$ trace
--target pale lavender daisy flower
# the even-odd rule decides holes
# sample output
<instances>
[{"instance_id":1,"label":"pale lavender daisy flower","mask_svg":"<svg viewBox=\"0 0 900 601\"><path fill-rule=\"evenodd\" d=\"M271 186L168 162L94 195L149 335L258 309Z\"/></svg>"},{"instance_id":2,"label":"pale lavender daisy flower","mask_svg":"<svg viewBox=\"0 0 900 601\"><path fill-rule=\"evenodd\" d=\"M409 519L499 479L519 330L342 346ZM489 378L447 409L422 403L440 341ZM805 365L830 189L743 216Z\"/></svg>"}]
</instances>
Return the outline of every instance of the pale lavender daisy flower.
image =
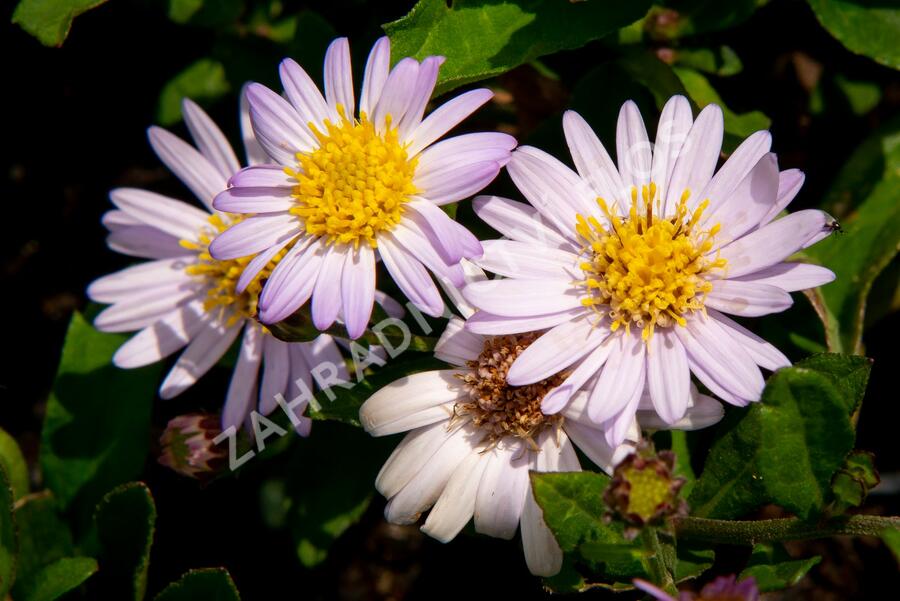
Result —
<instances>
[{"instance_id":1,"label":"pale lavender daisy flower","mask_svg":"<svg viewBox=\"0 0 900 601\"><path fill-rule=\"evenodd\" d=\"M216 209L250 215L217 238L210 247L213 257L225 260L248 255L269 256L290 249L266 283L259 301L261 322L274 323L286 318L310 299L314 325L324 331L342 312L349 337L356 338L364 332L372 312L376 259L381 259L401 290L421 311L437 317L443 313L443 299L427 271L457 284L462 281L460 258L481 256L480 242L439 207L469 197L488 184L508 160L516 140L503 133L472 133L434 143L493 96L488 89L472 90L450 100L422 119L444 57L404 58L390 69L390 43L386 36L375 43L366 64L357 116L348 42L343 37L332 42L325 57L324 98L306 72L290 58L281 63L280 72L285 98L258 83L248 89L253 127L258 141L277 165L248 167L230 179L230 188L215 199Z\"/></svg>"},{"instance_id":2,"label":"pale lavender daisy flower","mask_svg":"<svg viewBox=\"0 0 900 601\"><path fill-rule=\"evenodd\" d=\"M121 368L134 368L154 363L184 349L158 391L164 400L180 394L214 366L240 336L240 350L222 413L222 429L243 424L253 408L266 415L276 408L276 395L293 397L293 383L302 380L312 390L311 368L326 361L345 371L345 363L333 339L325 334L308 343L286 343L277 339L255 320L257 293L283 254L274 253L262 259L246 257L218 261L208 254L209 241L240 217L216 211L212 206L213 198L227 186L227 180L241 169L238 159L219 127L194 103L186 99L183 105L184 119L197 147L156 126L148 130L151 146L162 161L202 202L203 208L142 189L118 188L109 195L117 208L106 213L102 220L110 232L107 240L110 248L126 255L152 259L95 280L87 290L92 301L111 305L98 315L94 325L103 332L140 331L119 348L112 361ZM242 111L244 141L249 162L254 165L266 157L251 135L245 106ZM302 435L309 434L310 420L304 416L297 428Z\"/></svg>"},{"instance_id":3,"label":"pale lavender daisy flower","mask_svg":"<svg viewBox=\"0 0 900 601\"><path fill-rule=\"evenodd\" d=\"M541 397L562 379L562 374L550 374L541 381L520 387L508 386L505 375L510 365L535 338L533 333L487 337L467 331L463 320L453 316L435 349L435 356L450 364L451 368L414 374L403 378L377 391L361 406L360 419L365 429L375 437L408 431L378 475L375 486L388 500L384 515L390 523L413 524L425 510L431 509L421 530L444 543L450 541L473 518L477 532L510 540L520 527L526 561L531 572L545 577L559 572L563 554L545 523L530 488L528 471L581 471L575 446L605 471L611 473L614 465L635 449L631 441L613 448L585 412L587 395L581 393L560 414L546 415L541 411ZM689 429L707 426L722 418L721 404L694 391L690 409L678 427ZM666 427L652 410L639 414L644 427ZM627 436L632 442L640 438L639 426L634 420ZM473 311L461 305L464 316Z\"/></svg>"},{"instance_id":4,"label":"pale lavender daisy flower","mask_svg":"<svg viewBox=\"0 0 900 601\"><path fill-rule=\"evenodd\" d=\"M815 265L784 261L795 252L827 236L837 225L824 211L804 210L776 219L797 193L805 176L796 169L779 172L769 132L759 131L744 141L716 172L724 132L721 108L709 104L694 121L688 100L676 95L664 107L653 148L636 105L627 101L620 111L617 134L618 170L590 127L576 112L566 112L562 123L577 172L537 148L519 147L506 168L532 206L499 197L478 198L473 202L478 215L509 239L484 242L481 267L508 278L475 283L464 288L464 296L481 311L466 323L473 332L496 335L547 329L512 365L507 379L513 385L526 385L567 369L570 378L544 398L543 409L548 415L560 411L579 388L591 391L587 411L596 424L604 424L610 444L620 443L647 389L654 408L667 423L675 423L684 415L691 397L691 373L719 398L739 406L758 400L765 383L759 367L773 371L790 363L781 352L724 314L754 317L785 310L793 303L789 293L833 281L833 272Z\"/></svg>"}]
</instances>

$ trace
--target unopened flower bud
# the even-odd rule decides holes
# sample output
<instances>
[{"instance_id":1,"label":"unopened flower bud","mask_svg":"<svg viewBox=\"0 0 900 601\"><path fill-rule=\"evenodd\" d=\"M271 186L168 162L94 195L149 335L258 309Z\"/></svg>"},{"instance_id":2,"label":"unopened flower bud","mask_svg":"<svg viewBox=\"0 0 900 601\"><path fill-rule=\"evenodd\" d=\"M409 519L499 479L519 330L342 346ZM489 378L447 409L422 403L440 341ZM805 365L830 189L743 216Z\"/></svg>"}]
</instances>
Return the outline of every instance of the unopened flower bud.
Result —
<instances>
[{"instance_id":1,"label":"unopened flower bud","mask_svg":"<svg viewBox=\"0 0 900 601\"><path fill-rule=\"evenodd\" d=\"M159 463L185 476L201 479L210 477L221 469L226 459L226 452L212 441L221 433L221 429L218 416L207 414L189 414L176 417L170 420L160 439L162 447Z\"/></svg>"},{"instance_id":2,"label":"unopened flower bud","mask_svg":"<svg viewBox=\"0 0 900 601\"><path fill-rule=\"evenodd\" d=\"M656 455L648 454L646 450L640 450L628 456L616 466L612 479L604 494L604 500L609 509L623 519L630 525L638 528L647 525L663 525L667 518L684 512L684 502L678 498L678 493L686 481L682 478L674 476L674 454L666 450Z\"/></svg>"}]
</instances>

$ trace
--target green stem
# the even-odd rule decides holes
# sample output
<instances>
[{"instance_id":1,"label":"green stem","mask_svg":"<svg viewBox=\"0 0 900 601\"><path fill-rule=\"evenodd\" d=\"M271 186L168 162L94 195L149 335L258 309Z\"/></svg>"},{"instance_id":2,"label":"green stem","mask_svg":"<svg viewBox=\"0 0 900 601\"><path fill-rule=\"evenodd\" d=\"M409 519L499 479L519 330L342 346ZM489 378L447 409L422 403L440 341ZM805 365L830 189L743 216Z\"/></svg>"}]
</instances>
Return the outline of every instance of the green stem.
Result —
<instances>
[{"instance_id":1,"label":"green stem","mask_svg":"<svg viewBox=\"0 0 900 601\"><path fill-rule=\"evenodd\" d=\"M830 519L821 523L809 523L796 518L791 518L749 521L718 520L692 517L676 518L675 529L678 537L691 538L710 542L752 546L757 543L806 539L817 539L840 535L861 536L879 536L885 529L900 528L900 517L891 517L858 515Z\"/></svg>"},{"instance_id":2,"label":"green stem","mask_svg":"<svg viewBox=\"0 0 900 601\"><path fill-rule=\"evenodd\" d=\"M667 592L672 593L677 595L678 591L675 585L674 580L666 564L662 549L656 529L651 527L646 527L642 533L642 537L648 560L650 574L654 583L661 587Z\"/></svg>"}]
</instances>

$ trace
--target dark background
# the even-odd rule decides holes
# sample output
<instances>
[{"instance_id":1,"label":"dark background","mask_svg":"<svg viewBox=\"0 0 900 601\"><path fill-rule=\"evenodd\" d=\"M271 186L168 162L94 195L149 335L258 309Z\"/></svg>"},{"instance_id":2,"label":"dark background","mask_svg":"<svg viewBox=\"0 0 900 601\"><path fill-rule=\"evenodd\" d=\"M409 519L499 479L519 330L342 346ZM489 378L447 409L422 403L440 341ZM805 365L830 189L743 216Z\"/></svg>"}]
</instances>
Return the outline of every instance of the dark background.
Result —
<instances>
[{"instance_id":1,"label":"dark background","mask_svg":"<svg viewBox=\"0 0 900 601\"><path fill-rule=\"evenodd\" d=\"M93 279L130 263L106 249L100 215L109 208L108 189L124 185L145 187L189 199L189 195L153 156L143 131L154 122L159 90L176 73L220 43L213 30L173 24L166 16L164 3L115 1L77 18L63 48L46 48L9 22L13 3L4 3L0 47L3 65L0 247L0 314L3 318L0 370L0 425L18 439L31 465L36 465L42 415L70 314L86 308L85 287ZM153 490L159 513L148 587L151 595L189 568L224 565L231 572L244 599L269 599L277 591L286 598L411 599L540 595L540 582L527 573L517 543L464 535L444 546L412 529L387 525L381 518L382 500L376 499L362 520L341 538L322 567L309 572L296 563L290 532L265 525L260 514L259 485L280 471L309 469L292 454L284 454L264 466L204 487L159 467L150 456L143 476ZM900 79L895 72L848 52L821 28L803 1L778 0L759 10L750 20L727 32L702 36L701 43L730 45L742 59L745 70L733 77L713 80L727 105L736 112L760 110L770 117L781 168L799 167L808 178L792 210L817 205L840 166L863 139L900 109ZM614 52L601 42L550 57L544 62L561 76L553 81L526 65L490 84L508 91L504 107L488 108L470 127L503 128L525 140L543 119L561 140L559 114L579 76ZM800 585L782 598L841 599L879 599L896 584L896 564L878 541L849 539L790 545L793 554L819 553L826 558ZM858 447L875 452L882 474L898 474L894 406L898 397L891 377L897 314L874 323L865 337L866 353L876 361L860 420ZM323 16L340 35L349 35L358 61L380 33L379 25L406 14L411 2L349 2L303 3ZM859 117L840 105L818 115L810 113L810 80L819 68L878 83L884 91L878 107ZM201 407L214 408L221 402L227 371L207 377L190 394L156 406L153 424L160 430L171 416ZM280 49L248 40L248 65L267 65L254 77L273 84ZM208 107L215 120L237 142L236 102L233 94ZM871 497L865 511L897 513L897 493ZM743 551L722 549L717 568L724 573L740 567ZM810 320L812 314L806 300L798 297L791 319ZM316 424L313 436L340 435L344 425ZM896 262L877 286L896 283ZM794 359L806 353L796 348L784 348ZM603 102L621 102L614 89ZM304 50L323 55L324 42L319 47ZM312 458L328 466L328 455Z\"/></svg>"}]
</instances>

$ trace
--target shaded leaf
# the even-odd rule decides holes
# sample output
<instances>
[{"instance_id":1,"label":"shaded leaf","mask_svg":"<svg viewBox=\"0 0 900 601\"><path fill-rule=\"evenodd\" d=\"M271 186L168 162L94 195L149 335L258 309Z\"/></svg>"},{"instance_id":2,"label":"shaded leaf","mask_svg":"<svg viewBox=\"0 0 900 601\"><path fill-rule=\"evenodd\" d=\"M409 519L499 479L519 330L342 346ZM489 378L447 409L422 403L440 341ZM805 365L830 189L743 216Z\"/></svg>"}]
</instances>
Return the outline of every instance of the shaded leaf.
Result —
<instances>
[{"instance_id":1,"label":"shaded leaf","mask_svg":"<svg viewBox=\"0 0 900 601\"><path fill-rule=\"evenodd\" d=\"M226 77L224 64L216 60L205 58L193 63L176 75L164 85L160 93L157 109L157 120L160 125L167 126L176 123L182 118L181 107L184 98L189 98L201 104L212 102L220 98L229 92L231 88Z\"/></svg>"},{"instance_id":2,"label":"shaded leaf","mask_svg":"<svg viewBox=\"0 0 900 601\"><path fill-rule=\"evenodd\" d=\"M900 70L900 46L896 43L900 33L900 7L887 3L870 0L808 0L809 4L824 28L850 51L867 56L882 64Z\"/></svg>"},{"instance_id":3,"label":"shaded leaf","mask_svg":"<svg viewBox=\"0 0 900 601\"><path fill-rule=\"evenodd\" d=\"M881 538L892 553L899 564L900 564L900 530L896 529L888 529L881 533Z\"/></svg>"},{"instance_id":4,"label":"shaded leaf","mask_svg":"<svg viewBox=\"0 0 900 601\"><path fill-rule=\"evenodd\" d=\"M795 364L795 366L813 370L827 377L840 392L842 397L847 403L848 414L854 413L863 400L867 387L872 365L872 360L866 357L846 355L831 353L821 353L803 359Z\"/></svg>"},{"instance_id":5,"label":"shaded leaf","mask_svg":"<svg viewBox=\"0 0 900 601\"><path fill-rule=\"evenodd\" d=\"M712 566L715 559L715 553L713 549L691 545L690 543L679 542L677 546L675 569L673 575L676 582L680 582L697 577Z\"/></svg>"},{"instance_id":6,"label":"shaded leaf","mask_svg":"<svg viewBox=\"0 0 900 601\"><path fill-rule=\"evenodd\" d=\"M99 333L79 313L75 313L70 322L52 392L49 398L42 432L41 461L45 482L65 510L78 504L78 517L87 525L98 501L113 487L137 476L142 470L149 446L151 406L161 367L157 365L126 371L110 364L114 353L127 336Z\"/></svg>"},{"instance_id":7,"label":"shaded leaf","mask_svg":"<svg viewBox=\"0 0 900 601\"><path fill-rule=\"evenodd\" d=\"M775 503L805 519L815 516L830 499L830 484L833 475L851 449L855 439L848 409L854 401L822 371L796 366L780 370L770 377L760 402L745 409L732 410L723 422L705 463L703 472L688 500L693 515L700 517L735 518L766 503Z\"/></svg>"},{"instance_id":8,"label":"shaded leaf","mask_svg":"<svg viewBox=\"0 0 900 601\"><path fill-rule=\"evenodd\" d=\"M95 559L88 557L67 557L59 559L43 568L30 583L17 594L16 599L22 601L51 601L57 599L80 586L98 570L98 565Z\"/></svg>"},{"instance_id":9,"label":"shaded leaf","mask_svg":"<svg viewBox=\"0 0 900 601\"><path fill-rule=\"evenodd\" d=\"M607 476L591 472L545 473L531 472L531 481L535 499L542 509L545 522L553 533L560 547L567 555L572 554L577 564L585 564L592 572L597 573L605 580L615 580L629 583L633 577L647 577L641 559L641 549L623 538L621 523L604 524L603 517L606 509L601 497L610 480Z\"/></svg>"},{"instance_id":10,"label":"shaded leaf","mask_svg":"<svg viewBox=\"0 0 900 601\"><path fill-rule=\"evenodd\" d=\"M566 49L577 48L631 23L644 16L651 3L644 0L625 2L561 2L554 0L523 0L515 3L486 0L420 0L407 16L383 26L392 43L392 55L396 58L410 56L421 59L429 55L444 55L447 59L441 70L437 91L443 92L464 84L496 75L543 55Z\"/></svg>"},{"instance_id":11,"label":"shaded leaf","mask_svg":"<svg viewBox=\"0 0 900 601\"><path fill-rule=\"evenodd\" d=\"M178 580L169 585L155 597L153 601L239 601L240 597L237 589L228 571L224 568L207 568L188 571Z\"/></svg>"},{"instance_id":12,"label":"shaded leaf","mask_svg":"<svg viewBox=\"0 0 900 601\"><path fill-rule=\"evenodd\" d=\"M760 592L767 592L781 590L797 584L809 570L820 562L822 558L818 556L796 560L791 559L781 544L760 544L754 545L747 567L738 575L738 580L743 580L749 577L755 577Z\"/></svg>"},{"instance_id":13,"label":"shaded leaf","mask_svg":"<svg viewBox=\"0 0 900 601\"><path fill-rule=\"evenodd\" d=\"M852 507L858 507L863 503L870 490L880 482L880 477L875 467L873 454L863 451L856 450L847 457L841 469L835 476L832 483L832 489L835 499L833 512L841 513Z\"/></svg>"},{"instance_id":14,"label":"shaded leaf","mask_svg":"<svg viewBox=\"0 0 900 601\"><path fill-rule=\"evenodd\" d=\"M191 17L204 6L204 0L169 0L168 15L171 20L180 24L184 24L190 21Z\"/></svg>"},{"instance_id":15,"label":"shaded leaf","mask_svg":"<svg viewBox=\"0 0 900 601\"><path fill-rule=\"evenodd\" d=\"M87 11L104 4L107 0L20 0L12 16L12 21L41 42L45 46L61 46L68 35L74 18Z\"/></svg>"},{"instance_id":16,"label":"shaded leaf","mask_svg":"<svg viewBox=\"0 0 900 601\"><path fill-rule=\"evenodd\" d=\"M39 585L38 581L44 577L43 570L51 564L74 554L72 535L68 526L59 516L55 499L48 491L24 497L17 505L15 512L15 519L20 533L17 575L13 592L16 599L24 597L26 591L36 589Z\"/></svg>"},{"instance_id":17,"label":"shaded leaf","mask_svg":"<svg viewBox=\"0 0 900 601\"><path fill-rule=\"evenodd\" d=\"M736 53L728 46L721 46L717 48L681 48L673 51L672 61L679 66L718 76L730 76L739 73L743 68L742 62Z\"/></svg>"},{"instance_id":18,"label":"shaded leaf","mask_svg":"<svg viewBox=\"0 0 900 601\"><path fill-rule=\"evenodd\" d=\"M759 111L736 114L726 106L707 78L695 70L682 67L675 67L674 70L692 99L700 109L713 102L722 108L724 119L725 138L723 144L723 149L727 152L731 152L744 139L756 131L768 129L772 121L765 115Z\"/></svg>"},{"instance_id":19,"label":"shaded leaf","mask_svg":"<svg viewBox=\"0 0 900 601\"><path fill-rule=\"evenodd\" d=\"M20 498L28 493L29 489L29 477L27 465L18 444L14 438L0 427L0 464L6 471L13 494L14 499Z\"/></svg>"},{"instance_id":20,"label":"shaded leaf","mask_svg":"<svg viewBox=\"0 0 900 601\"><path fill-rule=\"evenodd\" d=\"M725 2L714 0L664 0L652 9L646 20L646 26L652 37L664 39L673 39L711 31L716 31L729 28L739 24L749 18L755 11L759 3L757 0L732 0Z\"/></svg>"},{"instance_id":21,"label":"shaded leaf","mask_svg":"<svg viewBox=\"0 0 900 601\"><path fill-rule=\"evenodd\" d=\"M106 495L98 506L95 518L98 538L102 548L100 562L104 577L103 585L106 598L143 600L146 591L150 549L152 545L155 528L156 510L152 496L146 485L140 482L133 482L120 486Z\"/></svg>"},{"instance_id":22,"label":"shaded leaf","mask_svg":"<svg viewBox=\"0 0 900 601\"><path fill-rule=\"evenodd\" d=\"M16 526L13 515L13 508L14 498L4 466L0 464L0 599L5 599L11 589L16 573L16 566L18 550L18 538Z\"/></svg>"},{"instance_id":23,"label":"shaded leaf","mask_svg":"<svg viewBox=\"0 0 900 601\"><path fill-rule=\"evenodd\" d=\"M857 208L843 223L843 230L805 250L804 254L835 272L836 280L827 285L808 292L816 310L825 325L828 350L854 354L863 354L862 339L867 297L877 276L892 261L900 247L900 132L885 136L879 135L876 143L864 142L847 164L861 165L868 160L873 162L866 165L866 172L882 170L881 178ZM851 189L860 175L842 171L834 186L838 190ZM829 195L830 201L841 195L839 191ZM872 160L879 156L879 150L884 161ZM845 174L851 181L843 181Z\"/></svg>"}]
</instances>

